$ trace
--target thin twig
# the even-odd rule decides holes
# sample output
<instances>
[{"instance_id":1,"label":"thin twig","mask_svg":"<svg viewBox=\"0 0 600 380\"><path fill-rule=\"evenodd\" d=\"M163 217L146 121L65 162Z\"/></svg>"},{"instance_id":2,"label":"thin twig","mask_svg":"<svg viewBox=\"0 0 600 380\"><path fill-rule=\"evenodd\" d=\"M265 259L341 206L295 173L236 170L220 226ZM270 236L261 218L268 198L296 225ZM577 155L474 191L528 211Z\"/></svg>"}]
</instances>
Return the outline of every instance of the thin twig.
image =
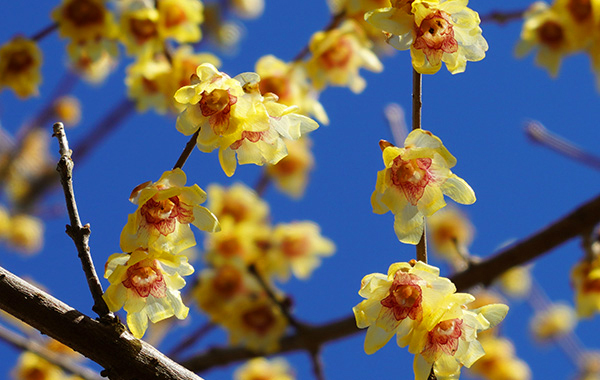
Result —
<instances>
[{"instance_id":1,"label":"thin twig","mask_svg":"<svg viewBox=\"0 0 600 380\"><path fill-rule=\"evenodd\" d=\"M4 326L0 325L0 339L4 340L16 348L24 351L28 351L33 353L47 361L61 368L67 372L78 376L86 380L103 380L105 379L91 369L77 363L67 356L58 354L52 351L36 342L9 329Z\"/></svg>"},{"instance_id":2,"label":"thin twig","mask_svg":"<svg viewBox=\"0 0 600 380\"><path fill-rule=\"evenodd\" d=\"M412 100L412 130L421 129L422 100L422 75L413 68L413 78L412 83L413 87ZM422 262L427 263L427 253L426 230L426 223L423 223L423 232L420 240L416 247L416 254L417 260Z\"/></svg>"},{"instance_id":3,"label":"thin twig","mask_svg":"<svg viewBox=\"0 0 600 380\"><path fill-rule=\"evenodd\" d=\"M200 132L200 127L192 136L186 145L184 149L173 168L174 169L180 168L181 169L191 154L193 150L196 145L198 136Z\"/></svg>"},{"instance_id":4,"label":"thin twig","mask_svg":"<svg viewBox=\"0 0 600 380\"><path fill-rule=\"evenodd\" d=\"M276 304L290 325L291 325L298 330L306 329L307 325L296 320L294 316L290 312L289 308L289 304L285 303L278 299L269 285L260 274L257 269L254 265L250 265L248 268L249 271L255 278L259 283L272 302Z\"/></svg>"},{"instance_id":5,"label":"thin twig","mask_svg":"<svg viewBox=\"0 0 600 380\"><path fill-rule=\"evenodd\" d=\"M486 15L481 16L481 23L488 22L495 22L499 24L504 24L510 21L519 20L523 19L525 13L527 9L512 11L505 12L507 11L494 11Z\"/></svg>"},{"instance_id":6,"label":"thin twig","mask_svg":"<svg viewBox=\"0 0 600 380\"><path fill-rule=\"evenodd\" d=\"M528 237L505 248L494 256L479 263L474 263L465 271L454 275L450 278L455 284L458 291L464 291L479 284L490 285L498 276L514 266L524 264L548 252L559 245L580 235L584 231L600 222L600 195L554 222L548 227L540 230ZM316 326L309 326L302 331L287 336L281 340L279 353L301 350L305 350L364 331L357 328L354 314L344 318ZM197 355L182 362L185 367L197 372L224 365L237 361L245 360L257 356L255 352L242 348L222 347L224 348L213 348L202 354Z\"/></svg>"},{"instance_id":7,"label":"thin twig","mask_svg":"<svg viewBox=\"0 0 600 380\"><path fill-rule=\"evenodd\" d=\"M525 129L525 133L531 140L544 146L562 155L573 159L579 162L598 170L600 170L600 157L594 155L585 151L566 139L558 135L551 132L539 122L535 121L531 121L526 124Z\"/></svg>"},{"instance_id":8,"label":"thin twig","mask_svg":"<svg viewBox=\"0 0 600 380\"><path fill-rule=\"evenodd\" d=\"M57 22L54 23L47 26L43 29L34 34L31 38L34 41L38 42L45 37L54 31L58 29L59 25Z\"/></svg>"},{"instance_id":9,"label":"thin twig","mask_svg":"<svg viewBox=\"0 0 600 380\"><path fill-rule=\"evenodd\" d=\"M101 319L108 317L113 317L102 296L103 290L98 277L90 254L89 241L89 237L91 232L89 224L82 225L79 216L73 188L72 175L74 163L71 158L72 152L69 147L64 128L63 123L55 123L53 127L53 137L57 137L59 144L59 152L61 156L57 166L57 170L60 175L60 179L65 196L66 204L71 224L66 226L66 232L73 240L76 246L94 303L92 310L96 312Z\"/></svg>"},{"instance_id":10,"label":"thin twig","mask_svg":"<svg viewBox=\"0 0 600 380\"><path fill-rule=\"evenodd\" d=\"M323 364L322 359L320 355L320 349L316 349L314 350L310 350L310 355L313 368L313 372L317 380L325 380L325 377L323 369Z\"/></svg>"},{"instance_id":11,"label":"thin twig","mask_svg":"<svg viewBox=\"0 0 600 380\"><path fill-rule=\"evenodd\" d=\"M271 179L267 172L267 170L263 170L254 188L255 191L258 196L261 197L263 196L268 186L271 182Z\"/></svg>"}]
</instances>

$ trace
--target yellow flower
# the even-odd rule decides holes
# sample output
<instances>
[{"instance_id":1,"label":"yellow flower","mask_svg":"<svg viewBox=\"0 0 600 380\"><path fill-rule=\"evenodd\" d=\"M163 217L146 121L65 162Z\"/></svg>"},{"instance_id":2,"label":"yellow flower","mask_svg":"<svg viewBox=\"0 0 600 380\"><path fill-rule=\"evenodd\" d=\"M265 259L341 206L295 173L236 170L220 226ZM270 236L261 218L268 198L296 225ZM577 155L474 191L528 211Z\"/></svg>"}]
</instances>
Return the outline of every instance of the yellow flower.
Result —
<instances>
[{"instance_id":1,"label":"yellow flower","mask_svg":"<svg viewBox=\"0 0 600 380\"><path fill-rule=\"evenodd\" d=\"M0 205L0 240L2 240L6 238L9 232L10 226L10 215L8 211L4 206Z\"/></svg>"},{"instance_id":2,"label":"yellow flower","mask_svg":"<svg viewBox=\"0 0 600 380\"><path fill-rule=\"evenodd\" d=\"M8 232L6 238L9 244L16 249L24 253L31 254L37 253L42 249L44 240L44 224L39 218L25 214L18 214L11 217L10 219Z\"/></svg>"},{"instance_id":3,"label":"yellow flower","mask_svg":"<svg viewBox=\"0 0 600 380\"><path fill-rule=\"evenodd\" d=\"M312 222L294 222L287 224L279 224L274 228L270 242L270 250L268 254L268 262L266 271L278 275L280 279L287 281L290 276L290 271L298 278L303 279L307 279L311 274L313 270L320 265L320 255L325 257L333 255L335 248L334 243L330 240L321 236L320 229L318 225Z\"/></svg>"},{"instance_id":4,"label":"yellow flower","mask_svg":"<svg viewBox=\"0 0 600 380\"><path fill-rule=\"evenodd\" d=\"M300 113L314 116L321 124L328 124L329 120L325 111L318 99L318 94L314 91L313 87L309 85L304 67L296 63L286 63L271 55L267 55L262 57L256 62L255 71L261 78L259 85L261 94L273 93L278 96L280 103L289 106L298 105Z\"/></svg>"},{"instance_id":5,"label":"yellow flower","mask_svg":"<svg viewBox=\"0 0 600 380\"><path fill-rule=\"evenodd\" d=\"M499 281L502 291L509 296L520 298L527 296L531 290L532 284L532 277L530 271L531 270L530 266L515 266L502 274L499 278Z\"/></svg>"},{"instance_id":6,"label":"yellow flower","mask_svg":"<svg viewBox=\"0 0 600 380\"><path fill-rule=\"evenodd\" d=\"M141 1L130 1L125 3L121 10L120 23L121 35L120 33L121 40L125 46L128 54L137 56L150 55L163 50L163 40L159 34L159 11L153 6Z\"/></svg>"},{"instance_id":7,"label":"yellow flower","mask_svg":"<svg viewBox=\"0 0 600 380\"><path fill-rule=\"evenodd\" d=\"M243 297L237 298L231 307L235 312L228 313L226 317L221 321L222 325L226 328L230 336L231 345L243 345L252 350L258 352L274 352L279 346L279 341L283 336L287 328L287 321L277 306L264 294L258 294L252 297Z\"/></svg>"},{"instance_id":8,"label":"yellow flower","mask_svg":"<svg viewBox=\"0 0 600 380\"><path fill-rule=\"evenodd\" d=\"M234 374L234 380L295 380L296 378L292 373L289 365L285 359L279 358L271 360L261 357L250 360L245 364L237 369Z\"/></svg>"},{"instance_id":9,"label":"yellow flower","mask_svg":"<svg viewBox=\"0 0 600 380\"><path fill-rule=\"evenodd\" d=\"M81 104L78 98L73 96L65 95L57 99L53 104L53 110L57 118L67 126L72 127L76 125L80 122L81 118Z\"/></svg>"},{"instance_id":10,"label":"yellow flower","mask_svg":"<svg viewBox=\"0 0 600 380\"><path fill-rule=\"evenodd\" d=\"M190 227L190 223L202 230L210 232L218 231L220 227L216 217L206 208L198 205L206 200L206 193L197 185L185 187L186 177L184 172L180 168L164 172L159 181L153 183L147 182L135 187L130 197L130 201L138 206L136 212L129 215L128 221L121 234L120 244L123 252L131 252L138 248L147 248L176 253L195 245L195 239Z\"/></svg>"},{"instance_id":11,"label":"yellow flower","mask_svg":"<svg viewBox=\"0 0 600 380\"><path fill-rule=\"evenodd\" d=\"M104 277L108 279L110 284L103 297L111 311L117 311L123 307L127 313L127 324L133 335L137 338L142 338L148 326L148 318L154 323L175 315L179 319L186 319L189 309L183 304L179 290L185 286L185 280L181 277L192 274L194 270L184 255L172 255L167 253L142 249L137 249L130 254L114 254L110 256L106 264Z\"/></svg>"},{"instance_id":12,"label":"yellow flower","mask_svg":"<svg viewBox=\"0 0 600 380\"><path fill-rule=\"evenodd\" d=\"M135 100L138 111L145 111L151 108L155 110L159 113L165 113L171 101L171 97L167 97L163 88L166 86L167 76L171 69L171 65L166 58L160 55L153 56L141 56L133 63L127 67L127 74L125 79L125 83L127 87L127 93L128 97Z\"/></svg>"},{"instance_id":13,"label":"yellow flower","mask_svg":"<svg viewBox=\"0 0 600 380\"><path fill-rule=\"evenodd\" d=\"M508 339L490 336L479 340L485 352L484 356L472 365L470 369L472 373L488 380L530 380L532 376L531 371L527 363L515 356L515 350L513 345Z\"/></svg>"},{"instance_id":14,"label":"yellow flower","mask_svg":"<svg viewBox=\"0 0 600 380\"><path fill-rule=\"evenodd\" d=\"M446 205L443 197L444 193L458 203L471 204L476 200L474 192L466 182L451 172L450 168L456 164L456 160L443 145L441 140L427 131L418 129L411 132L406 139L404 148L398 148L385 141L379 142L383 152L383 158L386 169L378 172L376 188L371 197L371 202L375 213L381 214L391 211L395 216L394 230L402 243L417 244L420 240L423 231L424 217L429 216Z\"/></svg>"},{"instance_id":15,"label":"yellow flower","mask_svg":"<svg viewBox=\"0 0 600 380\"><path fill-rule=\"evenodd\" d=\"M75 52L83 49L92 60L98 60L103 52L113 49L109 47L118 34L118 27L115 23L112 15L106 7L105 1L101 0L63 0L61 5L54 9L52 13L52 18L58 23L59 29L59 33L61 37L71 39L68 48L74 56L82 55Z\"/></svg>"},{"instance_id":16,"label":"yellow flower","mask_svg":"<svg viewBox=\"0 0 600 380\"><path fill-rule=\"evenodd\" d=\"M419 331L415 331L410 342L403 342L409 345L409 352L416 354L413 365L416 380L428 380L432 368L438 380L458 379L462 365L468 368L485 354L481 344L477 339L477 333L492 328L504 319L508 311L508 306L501 304L495 304L487 305L475 310L468 310L465 305L472 302L475 298L469 294L463 293L456 293L448 296L437 304L436 310L418 326ZM425 334L424 338L418 338L420 334Z\"/></svg>"},{"instance_id":17,"label":"yellow flower","mask_svg":"<svg viewBox=\"0 0 600 380\"><path fill-rule=\"evenodd\" d=\"M530 321L530 328L535 338L542 342L543 342L555 339L570 333L573 331L577 323L577 317L575 312L572 307L566 304L561 304L557 303L551 305L544 310L538 311Z\"/></svg>"},{"instance_id":18,"label":"yellow flower","mask_svg":"<svg viewBox=\"0 0 600 380\"><path fill-rule=\"evenodd\" d=\"M103 51L98 59L92 59L86 52L82 50L76 56L70 55L71 63L73 70L77 72L85 80L91 83L96 84L103 82L107 77L117 66L116 56L116 52L108 51Z\"/></svg>"},{"instance_id":19,"label":"yellow flower","mask_svg":"<svg viewBox=\"0 0 600 380\"><path fill-rule=\"evenodd\" d=\"M42 62L42 53L35 41L26 38L21 36L17 36L7 43L0 47L0 88L5 87L9 87L21 98L26 98L32 96L37 96L39 92L38 88L42 81L40 69Z\"/></svg>"},{"instance_id":20,"label":"yellow flower","mask_svg":"<svg viewBox=\"0 0 600 380\"><path fill-rule=\"evenodd\" d=\"M201 35L200 25L203 20L203 3L199 0L161 0L157 2L158 15L158 32L163 39L171 38L180 43L195 43L200 41Z\"/></svg>"},{"instance_id":21,"label":"yellow flower","mask_svg":"<svg viewBox=\"0 0 600 380\"><path fill-rule=\"evenodd\" d=\"M256 194L252 189L241 183L236 183L228 188L215 184L208 185L208 193L209 197L208 206L222 222L229 217L237 224L245 222L260 223L267 223L270 214L269 205Z\"/></svg>"},{"instance_id":22,"label":"yellow flower","mask_svg":"<svg viewBox=\"0 0 600 380\"><path fill-rule=\"evenodd\" d=\"M204 152L210 152L221 146L228 146L238 138L234 135L241 127L241 123L257 121L261 125L256 128L260 131L268 129L268 116L264 108L256 108L244 95L244 91L240 82L219 71L212 64L206 63L197 67L196 73L197 79L191 85L182 87L174 95L175 99L180 103L187 105L185 109L177 118L177 130L187 136L191 135L200 129L197 141L198 148Z\"/></svg>"},{"instance_id":23,"label":"yellow flower","mask_svg":"<svg viewBox=\"0 0 600 380\"><path fill-rule=\"evenodd\" d=\"M468 8L466 0L448 0L443 2L427 0L400 0L392 2L392 7L378 9L367 13L364 17L368 22L390 34L387 41L398 50L406 50L410 48L413 66L416 71L423 74L435 74L441 67L441 62L445 63L448 70L453 74L464 72L467 61L479 61L483 59L488 48L488 44L481 34L479 14Z\"/></svg>"},{"instance_id":24,"label":"yellow flower","mask_svg":"<svg viewBox=\"0 0 600 380\"><path fill-rule=\"evenodd\" d=\"M309 172L313 169L314 163L314 158L310 148L312 142L308 136L304 136L298 140L285 140L288 155L282 159L276 164L266 166L267 173L279 189L294 198L299 198L303 195L307 185Z\"/></svg>"},{"instance_id":25,"label":"yellow flower","mask_svg":"<svg viewBox=\"0 0 600 380\"><path fill-rule=\"evenodd\" d=\"M532 49L537 48L537 54L535 60L537 65L545 67L554 78L558 73L562 59L562 57L572 52L576 48L572 39L574 35L569 34L567 30L568 26L567 16L566 12L560 12L543 2L539 1L531 5L525 14L525 21L522 28L520 40L516 47L516 53L517 57L522 57L529 53Z\"/></svg>"},{"instance_id":26,"label":"yellow flower","mask_svg":"<svg viewBox=\"0 0 600 380\"><path fill-rule=\"evenodd\" d=\"M406 338L423 319L433 312L443 298L456 291L455 286L447 279L439 276L439 269L419 261L408 263L395 263L390 266L387 275L376 273L365 276L362 280L359 294L366 299L353 308L358 328L368 327L364 345L365 352L370 355L383 347L396 333L398 344L405 345Z\"/></svg>"},{"instance_id":27,"label":"yellow flower","mask_svg":"<svg viewBox=\"0 0 600 380\"><path fill-rule=\"evenodd\" d=\"M260 247L256 243L257 240L263 240L269 233L269 226L262 224L249 222L241 223L234 223L233 219L228 218L221 220L221 231L207 236L205 241L206 257L207 262L217 265L221 263L233 260L241 260L247 265L254 263L261 253Z\"/></svg>"},{"instance_id":28,"label":"yellow flower","mask_svg":"<svg viewBox=\"0 0 600 380\"><path fill-rule=\"evenodd\" d=\"M14 379L23 380L63 380L66 376L60 368L37 355L32 352L26 351L19 356L18 362L16 367L12 373Z\"/></svg>"},{"instance_id":29,"label":"yellow flower","mask_svg":"<svg viewBox=\"0 0 600 380\"><path fill-rule=\"evenodd\" d=\"M462 255L468 254L468 246L472 243L474 227L463 213L457 207L447 207L436 213L427 219L428 231L428 235L433 243L434 251L456 268L464 265L464 260L469 258Z\"/></svg>"},{"instance_id":30,"label":"yellow flower","mask_svg":"<svg viewBox=\"0 0 600 380\"><path fill-rule=\"evenodd\" d=\"M384 69L376 55L370 49L370 44L360 26L352 20L346 20L338 28L328 31L322 31L315 33L312 37L309 45L312 56L306 64L306 68L315 88L321 90L328 84L339 86L346 86L356 93L362 92L366 85L366 81L359 74L359 69L363 67L374 72L380 72Z\"/></svg>"},{"instance_id":31,"label":"yellow flower","mask_svg":"<svg viewBox=\"0 0 600 380\"><path fill-rule=\"evenodd\" d=\"M600 255L592 260L583 260L576 265L572 270L571 275L572 285L575 290L575 303L578 316L583 317L590 317L596 313L600 312Z\"/></svg>"},{"instance_id":32,"label":"yellow flower","mask_svg":"<svg viewBox=\"0 0 600 380\"><path fill-rule=\"evenodd\" d=\"M243 297L247 297L261 289L259 285L254 278L250 276L244 264L239 260L231 260L215 267L205 269L199 274L197 286L193 290L192 295L202 310L215 322L219 322L224 318L227 313L232 311L231 306L236 298Z\"/></svg>"}]
</instances>

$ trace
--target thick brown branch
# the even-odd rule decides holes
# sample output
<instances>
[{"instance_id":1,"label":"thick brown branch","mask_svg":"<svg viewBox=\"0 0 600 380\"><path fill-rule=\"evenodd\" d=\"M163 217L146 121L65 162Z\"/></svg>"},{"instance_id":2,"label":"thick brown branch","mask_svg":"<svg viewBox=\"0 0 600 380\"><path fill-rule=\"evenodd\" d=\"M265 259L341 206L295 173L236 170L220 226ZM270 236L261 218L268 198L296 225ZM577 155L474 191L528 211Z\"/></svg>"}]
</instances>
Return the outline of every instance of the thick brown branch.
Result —
<instances>
[{"instance_id":1,"label":"thick brown branch","mask_svg":"<svg viewBox=\"0 0 600 380\"><path fill-rule=\"evenodd\" d=\"M106 324L92 319L0 267L0 308L45 334L74 349L97 363L106 369L102 374L113 380L154 379L177 380L201 380L201 378L174 362L150 345L133 337L120 323Z\"/></svg>"},{"instance_id":2,"label":"thick brown branch","mask_svg":"<svg viewBox=\"0 0 600 380\"><path fill-rule=\"evenodd\" d=\"M69 147L64 128L63 123L55 123L53 127L53 136L57 138L59 142L59 152L61 157L57 166L57 170L60 175L60 181L64 191L66 203L71 224L66 226L66 232L73 240L77 248L79 257L81 261L94 302L93 310L102 318L112 315L102 297L103 293L103 289L96 272L93 261L91 257L89 243L90 228L89 224L82 225L78 212L74 192L72 178L74 164L71 158L72 152Z\"/></svg>"},{"instance_id":3,"label":"thick brown branch","mask_svg":"<svg viewBox=\"0 0 600 380\"><path fill-rule=\"evenodd\" d=\"M61 355L46 348L38 343L11 330L1 325L0 326L0 339L1 339L9 343L18 349L32 352L40 357L70 373L74 374L86 380L104 380L101 376L94 371L77 363L71 358L65 355Z\"/></svg>"},{"instance_id":4,"label":"thick brown branch","mask_svg":"<svg viewBox=\"0 0 600 380\"><path fill-rule=\"evenodd\" d=\"M514 266L524 264L540 256L561 244L577 236L600 222L600 196L597 196L556 222L525 239L504 249L491 258L479 263L474 263L465 271L451 277L460 292L479 284L488 285L499 275ZM279 352L282 353L299 350L309 350L313 347L318 347L326 342L336 340L363 331L357 328L354 316L350 315L342 319L317 326L310 326L297 333L286 337L282 340ZM204 353L182 362L184 366L196 372L257 356L257 354L242 348L213 348Z\"/></svg>"}]
</instances>

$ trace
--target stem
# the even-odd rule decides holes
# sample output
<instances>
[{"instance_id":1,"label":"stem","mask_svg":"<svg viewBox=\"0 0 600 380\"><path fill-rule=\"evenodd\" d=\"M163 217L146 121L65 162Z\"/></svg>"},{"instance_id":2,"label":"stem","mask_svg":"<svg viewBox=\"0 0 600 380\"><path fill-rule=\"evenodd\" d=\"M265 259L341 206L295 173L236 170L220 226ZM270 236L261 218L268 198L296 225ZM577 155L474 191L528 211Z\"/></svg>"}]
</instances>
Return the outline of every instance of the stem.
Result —
<instances>
[{"instance_id":1,"label":"stem","mask_svg":"<svg viewBox=\"0 0 600 380\"><path fill-rule=\"evenodd\" d=\"M421 129L422 100L422 76L413 67L413 83L412 106L412 130ZM422 261L423 263L427 263L426 227L425 220L424 217L423 226L423 232L420 240L416 247L416 256L418 261Z\"/></svg>"},{"instance_id":2,"label":"stem","mask_svg":"<svg viewBox=\"0 0 600 380\"><path fill-rule=\"evenodd\" d=\"M495 22L499 24L504 24L510 21L522 19L527 9L512 11L505 12L501 11L494 11L488 14L481 17L481 22Z\"/></svg>"},{"instance_id":3,"label":"stem","mask_svg":"<svg viewBox=\"0 0 600 380\"><path fill-rule=\"evenodd\" d=\"M60 180L64 191L66 204L71 224L66 226L66 232L73 240L77 248L82 265L94 303L92 310L96 312L100 318L110 317L112 320L113 316L102 297L103 290L96 272L90 253L89 240L89 236L91 232L89 224L82 226L78 211L73 188L72 175L74 163L71 157L72 152L69 147L63 124L59 122L54 124L53 129L53 137L57 137L59 144L59 152L61 156L57 166L57 170L60 175Z\"/></svg>"},{"instance_id":4,"label":"stem","mask_svg":"<svg viewBox=\"0 0 600 380\"><path fill-rule=\"evenodd\" d=\"M180 168L181 169L191 154L197 142L197 139L200 132L200 127L192 136L186 145L184 149L173 168L174 169Z\"/></svg>"},{"instance_id":5,"label":"stem","mask_svg":"<svg viewBox=\"0 0 600 380\"><path fill-rule=\"evenodd\" d=\"M197 330L190 334L189 334L187 338L182 341L167 354L167 356L172 357L176 357L182 352L191 346L204 336L209 332L213 330L217 326L213 323L209 322L200 326Z\"/></svg>"},{"instance_id":6,"label":"stem","mask_svg":"<svg viewBox=\"0 0 600 380\"><path fill-rule=\"evenodd\" d=\"M571 142L558 135L551 132L541 124L535 121L533 121L526 124L525 129L525 133L531 140L544 146L560 154L578 161L595 169L600 170L600 157L594 155L583 150Z\"/></svg>"},{"instance_id":7,"label":"stem","mask_svg":"<svg viewBox=\"0 0 600 380\"><path fill-rule=\"evenodd\" d=\"M48 349L40 344L9 329L4 326L0 325L0 339L1 339L18 349L31 352L49 362L61 368L67 372L78 376L86 380L103 380L104 378L99 375L94 371L89 368L83 366L76 363L67 356L59 354Z\"/></svg>"},{"instance_id":8,"label":"stem","mask_svg":"<svg viewBox=\"0 0 600 380\"><path fill-rule=\"evenodd\" d=\"M38 42L45 37L54 31L58 29L59 25L59 24L55 22L55 23L49 25L35 34L31 37L31 40Z\"/></svg>"},{"instance_id":9,"label":"stem","mask_svg":"<svg viewBox=\"0 0 600 380\"><path fill-rule=\"evenodd\" d=\"M258 180L254 188L254 189L256 193L259 197L262 197L267 188L271 181L269 175L268 175L266 170L263 170L261 175Z\"/></svg>"}]
</instances>

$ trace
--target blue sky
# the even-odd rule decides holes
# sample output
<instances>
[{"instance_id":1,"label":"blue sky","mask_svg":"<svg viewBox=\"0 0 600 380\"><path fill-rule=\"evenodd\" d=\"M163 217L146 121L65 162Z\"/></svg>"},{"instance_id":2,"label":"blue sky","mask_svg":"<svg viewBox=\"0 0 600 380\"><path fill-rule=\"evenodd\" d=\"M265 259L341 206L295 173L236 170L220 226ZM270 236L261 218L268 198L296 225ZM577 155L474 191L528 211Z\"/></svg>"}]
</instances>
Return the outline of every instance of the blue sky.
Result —
<instances>
[{"instance_id":1,"label":"blue sky","mask_svg":"<svg viewBox=\"0 0 600 380\"><path fill-rule=\"evenodd\" d=\"M466 73L451 76L444 67L437 75L423 77L423 127L440 137L458 161L453 171L472 185L478 199L474 205L463 208L478 230L470 251L485 258L508 240L524 238L597 194L600 182L597 172L529 142L523 132L524 121L535 119L589 151L597 151L599 95L588 57L582 53L566 59L556 80L534 65L532 55L518 61L513 54L522 23L517 21L505 25L487 24L481 26L490 48L484 61L468 63ZM390 263L414 259L414 247L399 243L393 231L393 215L374 215L369 200L375 186L376 172L383 167L378 141L392 138L382 114L384 106L393 101L410 110L412 69L408 52L399 52L383 59L384 71L378 74L362 71L368 86L359 96L344 88L328 88L320 97L332 123L313 132L316 167L303 200L294 201L270 187L266 193L274 223L313 219L337 246L337 254L325 260L309 281L292 280L280 287L293 296L299 318L316 324L347 316L361 299L357 293L363 275L386 271ZM175 118L149 112L131 116L82 163L76 162L75 189L82 220L92 225L91 247L96 266L101 269L108 255L119 251L119 234L134 206L127 201L132 188L145 181L156 180L173 165L188 139L175 130ZM223 56L222 70L232 75L252 70L257 59L268 53L290 61L317 30L330 20L325 1L295 2L267 1L265 13L259 20L245 22L247 33L236 56ZM21 257L0 247L0 265L19 275L33 277L59 299L91 315L92 304L74 246L64 232L66 214L47 221L44 251L33 257ZM362 351L364 333L328 345L324 349L325 374L328 379L412 378L412 355L392 342L370 357ZM535 378L564 379L574 375L574 367L556 346L543 347L531 341L527 325L532 312L525 302L511 302L511 310L501 330L516 343L518 356L529 362ZM55 33L40 42L44 57L42 97L19 102L10 91L0 92L0 120L4 128L12 132L44 105L44 96L53 91L65 68L64 42ZM94 87L78 82L73 92L83 103L83 120L79 128L68 132L72 150L80 137L124 96L123 69L131 60L124 55L118 70L101 86ZM568 271L583 253L575 240L538 259L532 271L551 299L573 302ZM216 153L208 154L195 150L185 167L189 182L205 187L211 183L230 184L240 180L252 187L262 172L258 166L241 165L233 178L226 177L219 166ZM0 42L6 41L16 33L31 35L49 23L49 13L56 2L37 2L35 13L23 2L2 3ZM519 10L527 2L509 0L502 2L471 1L470 7L483 15L493 10ZM598 318L581 322L576 331L587 348L597 348ZM14 349L0 343L0 377L6 377L19 354ZM287 356L301 379L310 378L310 360L303 352ZM207 379L230 379L232 369L219 369L202 374ZM225 341L225 334L217 331L205 340L210 345ZM45 201L50 205L62 205L61 193L55 192ZM448 274L448 269L433 257L431 262ZM203 319L194 312L191 324L200 324Z\"/></svg>"}]
</instances>

